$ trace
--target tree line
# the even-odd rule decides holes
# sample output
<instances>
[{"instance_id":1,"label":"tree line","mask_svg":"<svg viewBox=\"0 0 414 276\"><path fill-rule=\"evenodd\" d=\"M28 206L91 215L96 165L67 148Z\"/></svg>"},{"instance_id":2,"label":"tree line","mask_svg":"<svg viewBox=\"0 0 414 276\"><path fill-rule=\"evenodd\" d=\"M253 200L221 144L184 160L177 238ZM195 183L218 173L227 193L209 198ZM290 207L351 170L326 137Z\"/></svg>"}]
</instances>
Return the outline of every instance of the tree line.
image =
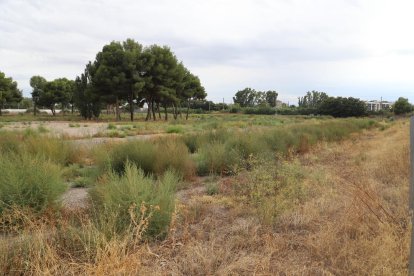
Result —
<instances>
[{"instance_id":1,"label":"tree line","mask_svg":"<svg viewBox=\"0 0 414 276\"><path fill-rule=\"evenodd\" d=\"M233 98L233 102L241 107L253 107L259 105L267 105L271 107L276 107L278 94L276 91L257 91L254 89L248 87L244 89L237 91L234 97Z\"/></svg>"},{"instance_id":2,"label":"tree line","mask_svg":"<svg viewBox=\"0 0 414 276\"><path fill-rule=\"evenodd\" d=\"M275 91L269 91L265 92L257 91L251 88L246 88L236 92L233 98L234 105L230 107L230 112L236 113L241 111L247 114L270 114L299 115L329 115L335 117L359 117L368 115L373 113L368 112L365 102L359 99L351 97L333 97L324 92L312 90L307 92L304 96L298 97L298 106L293 106L281 105L279 109L275 109L278 93ZM383 110L379 112L392 112L398 115L409 113L414 110L413 106L408 101L408 99L400 97L394 104L391 109L387 111Z\"/></svg>"},{"instance_id":3,"label":"tree line","mask_svg":"<svg viewBox=\"0 0 414 276\"><path fill-rule=\"evenodd\" d=\"M22 91L18 89L17 84L16 80L15 82L11 77L6 77L5 73L4 73L0 71L0 115L2 115L2 110L7 103L10 103L19 102L23 99L22 95Z\"/></svg>"},{"instance_id":4,"label":"tree line","mask_svg":"<svg viewBox=\"0 0 414 276\"><path fill-rule=\"evenodd\" d=\"M102 50L98 52L94 60L87 63L83 73L74 80L62 78L47 82L42 76L32 76L30 83L33 89L32 96L35 107L39 105L49 107L54 115L54 107L59 103L63 109L69 106L76 106L83 118L90 119L99 117L103 105L114 106L116 118L120 120L120 105L126 106L129 112L131 121L134 121L134 111L136 107L142 107L146 104L148 108L146 120L153 119L161 118L161 109L163 109L165 121L168 119L168 108L172 108L174 119L180 114L183 106L187 108L187 119L191 101L206 99L206 92L198 77L190 72L177 58L169 47L156 45L144 47L133 39L128 39L122 42L114 41L104 46Z\"/></svg>"}]
</instances>

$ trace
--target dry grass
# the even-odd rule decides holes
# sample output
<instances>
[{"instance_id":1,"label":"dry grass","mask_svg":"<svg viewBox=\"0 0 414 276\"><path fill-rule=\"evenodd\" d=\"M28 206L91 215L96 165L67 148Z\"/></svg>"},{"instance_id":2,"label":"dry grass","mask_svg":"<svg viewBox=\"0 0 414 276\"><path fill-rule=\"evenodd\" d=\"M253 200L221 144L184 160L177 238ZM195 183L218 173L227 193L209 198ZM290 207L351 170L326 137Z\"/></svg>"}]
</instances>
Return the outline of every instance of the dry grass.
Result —
<instances>
[{"instance_id":1,"label":"dry grass","mask_svg":"<svg viewBox=\"0 0 414 276\"><path fill-rule=\"evenodd\" d=\"M0 238L0 264L10 263L2 272L10 274L47 275L242 275L406 275L409 246L410 221L407 208L409 171L408 146L408 124L399 122L384 131L372 130L352 136L347 140L337 143L320 143L298 155L293 154L276 164L260 164L253 170L243 172L234 177L218 178L199 178L191 188L180 192L168 235L164 241L143 242L139 233L132 231L130 235L116 237L109 240L92 225L86 215L79 223L81 227L71 235L67 233L71 228L63 223L72 220L63 215L60 224L65 234L59 234L59 227L50 227L51 223L41 222L30 233L30 239L23 240L28 235L22 235L21 244ZM206 187L215 181L219 192L208 196ZM137 221L134 229L142 230L142 225ZM265 182L271 183L273 188L266 190L270 185L260 185Z\"/></svg>"},{"instance_id":2,"label":"dry grass","mask_svg":"<svg viewBox=\"0 0 414 276\"><path fill-rule=\"evenodd\" d=\"M250 205L246 205L246 198L233 196L234 185L246 178L228 178L221 181L221 194L210 197L201 194L192 196L182 207L177 228L163 246L155 245L153 251L160 255L151 267L158 274L170 273L174 275L276 275L406 275L410 229L407 203L409 171L408 148L408 126L400 123L384 132L368 132L337 144L321 144L296 161L301 164L305 177L300 181L307 192L306 199L285 210L272 225L261 223L256 210Z\"/></svg>"}]
</instances>

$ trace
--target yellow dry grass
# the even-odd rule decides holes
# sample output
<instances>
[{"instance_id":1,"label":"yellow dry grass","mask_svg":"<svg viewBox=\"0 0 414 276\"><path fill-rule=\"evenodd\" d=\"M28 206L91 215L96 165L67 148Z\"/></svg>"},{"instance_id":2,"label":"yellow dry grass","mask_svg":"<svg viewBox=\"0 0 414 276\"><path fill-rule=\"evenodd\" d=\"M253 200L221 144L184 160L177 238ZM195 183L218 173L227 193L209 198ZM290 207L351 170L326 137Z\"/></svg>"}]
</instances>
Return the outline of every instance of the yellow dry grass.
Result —
<instances>
[{"instance_id":1,"label":"yellow dry grass","mask_svg":"<svg viewBox=\"0 0 414 276\"><path fill-rule=\"evenodd\" d=\"M321 144L299 159L305 175L302 184L307 187L308 194L306 200L290 210L286 210L275 224L271 226L262 225L246 206L238 203L239 199L223 195L212 196L207 201L205 195L193 195L183 207L180 218L182 222L163 245L153 245L153 251L157 253L150 270L155 274L188 275L400 275L407 275L407 268L410 222L407 209L409 172L408 124L400 122L393 127L385 131L366 132L351 139L337 144Z\"/></svg>"},{"instance_id":2,"label":"yellow dry grass","mask_svg":"<svg viewBox=\"0 0 414 276\"><path fill-rule=\"evenodd\" d=\"M180 194L167 240L143 243L134 236L109 241L84 225L86 234L96 237L99 247L89 244L83 244L84 249L98 250L93 260L82 262L75 250L69 257L62 252L58 242L52 240L53 235L44 235L54 230L40 227L33 234L24 253L29 255L27 274L48 275L265 275L406 275L409 246L410 221L408 211L409 151L408 123L398 122L385 131L366 131L340 143L322 143L301 156L294 157L287 162L299 167L302 172L299 184L306 190L306 197L283 210L274 223L264 223L259 218L254 206L249 204L248 199L234 192L237 183L245 181L244 175L219 179L220 194L208 196L199 183ZM11 250L15 246L0 238L0 250ZM14 260L17 264L21 257L17 252Z\"/></svg>"}]
</instances>

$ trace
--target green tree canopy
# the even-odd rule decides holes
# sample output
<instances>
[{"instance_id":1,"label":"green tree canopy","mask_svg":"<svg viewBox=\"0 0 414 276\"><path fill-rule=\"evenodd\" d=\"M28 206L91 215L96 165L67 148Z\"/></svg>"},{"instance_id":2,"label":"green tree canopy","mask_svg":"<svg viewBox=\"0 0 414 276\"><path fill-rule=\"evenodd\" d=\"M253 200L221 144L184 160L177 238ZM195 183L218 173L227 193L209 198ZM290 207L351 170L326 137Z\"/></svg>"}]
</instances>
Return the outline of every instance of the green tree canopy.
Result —
<instances>
[{"instance_id":1,"label":"green tree canopy","mask_svg":"<svg viewBox=\"0 0 414 276\"><path fill-rule=\"evenodd\" d=\"M308 91L305 96L301 97L298 98L298 103L299 107L303 108L318 109L321 104L329 97L325 92L321 92L313 90L312 91Z\"/></svg>"},{"instance_id":2,"label":"green tree canopy","mask_svg":"<svg viewBox=\"0 0 414 276\"><path fill-rule=\"evenodd\" d=\"M400 97L394 104L393 107L394 112L396 115L400 115L412 112L413 111L413 107L409 102L407 98Z\"/></svg>"},{"instance_id":3,"label":"green tree canopy","mask_svg":"<svg viewBox=\"0 0 414 276\"><path fill-rule=\"evenodd\" d=\"M76 77L75 81L74 90L74 94L73 99L74 103L78 108L81 116L86 119L91 119L94 117L99 117L101 110L101 104L99 94L94 92L93 87L91 83L91 75L94 70L93 66L90 61L86 67L84 73L81 74L81 76Z\"/></svg>"},{"instance_id":4,"label":"green tree canopy","mask_svg":"<svg viewBox=\"0 0 414 276\"><path fill-rule=\"evenodd\" d=\"M54 116L56 115L56 105L60 103L62 110L68 107L69 103L70 103L73 96L74 86L74 81L66 78L59 78L52 81L47 81L42 89L38 90L39 93L37 101L39 105L49 108Z\"/></svg>"},{"instance_id":5,"label":"green tree canopy","mask_svg":"<svg viewBox=\"0 0 414 276\"><path fill-rule=\"evenodd\" d=\"M237 91L234 97L233 96L233 101L235 104L239 104L242 107L253 107L257 102L257 93L254 89L247 87L247 88Z\"/></svg>"},{"instance_id":6,"label":"green tree canopy","mask_svg":"<svg viewBox=\"0 0 414 276\"><path fill-rule=\"evenodd\" d=\"M276 107L276 103L278 95L279 94L275 91L271 91L271 90L265 92L263 91L257 91L251 88L246 88L237 92L233 98L233 102L241 107L253 107L257 105L264 106Z\"/></svg>"},{"instance_id":7,"label":"green tree canopy","mask_svg":"<svg viewBox=\"0 0 414 276\"><path fill-rule=\"evenodd\" d=\"M266 103L272 107L276 107L277 100L278 94L276 91L269 91L265 92Z\"/></svg>"},{"instance_id":8,"label":"green tree canopy","mask_svg":"<svg viewBox=\"0 0 414 276\"><path fill-rule=\"evenodd\" d=\"M31 95L32 93L32 97L34 105L34 115L36 115L36 112L38 103L40 96L44 91L47 81L46 79L41 76L32 76L30 80L30 85L33 89Z\"/></svg>"},{"instance_id":9,"label":"green tree canopy","mask_svg":"<svg viewBox=\"0 0 414 276\"><path fill-rule=\"evenodd\" d=\"M200 83L199 79L193 75L189 71L183 64L178 62L176 57L169 47L165 46L153 45L143 48L141 44L131 39L121 42L114 41L104 47L96 56L95 60L89 63L87 70L87 75L78 77L77 96L85 95L87 85L88 99L94 102L98 99L108 104L115 104L117 119L121 118L118 108L121 103L128 102L131 120L133 120L134 105L143 106L145 102L148 107L147 120L151 118L156 119L155 113L157 109L161 118L160 109L163 105L167 119L167 107L173 107L175 117L182 102L205 98L205 92Z\"/></svg>"},{"instance_id":10,"label":"green tree canopy","mask_svg":"<svg viewBox=\"0 0 414 276\"><path fill-rule=\"evenodd\" d=\"M324 115L330 115L336 117L357 117L366 115L367 112L365 103L358 99L350 97L349 98L337 97L329 97L322 102L319 107L318 113Z\"/></svg>"},{"instance_id":11,"label":"green tree canopy","mask_svg":"<svg viewBox=\"0 0 414 276\"><path fill-rule=\"evenodd\" d=\"M17 84L11 77L6 77L5 73L4 73L0 71L0 117L2 114L2 110L6 104L14 103L19 102L22 100L22 94L21 90L18 89Z\"/></svg>"}]
</instances>

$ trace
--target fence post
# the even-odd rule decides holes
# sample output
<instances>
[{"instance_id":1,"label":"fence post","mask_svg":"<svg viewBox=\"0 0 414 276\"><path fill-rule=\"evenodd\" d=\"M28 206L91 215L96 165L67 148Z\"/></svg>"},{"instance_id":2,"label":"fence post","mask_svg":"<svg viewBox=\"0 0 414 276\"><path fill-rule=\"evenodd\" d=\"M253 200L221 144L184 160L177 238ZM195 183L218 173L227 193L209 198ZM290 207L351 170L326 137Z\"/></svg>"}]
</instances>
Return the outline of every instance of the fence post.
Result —
<instances>
[{"instance_id":1,"label":"fence post","mask_svg":"<svg viewBox=\"0 0 414 276\"><path fill-rule=\"evenodd\" d=\"M411 230L411 243L410 247L409 266L409 276L414 276L414 211L413 213L414 205L414 117L413 115L410 119L410 179L409 202L409 211L411 218L412 229Z\"/></svg>"}]
</instances>

